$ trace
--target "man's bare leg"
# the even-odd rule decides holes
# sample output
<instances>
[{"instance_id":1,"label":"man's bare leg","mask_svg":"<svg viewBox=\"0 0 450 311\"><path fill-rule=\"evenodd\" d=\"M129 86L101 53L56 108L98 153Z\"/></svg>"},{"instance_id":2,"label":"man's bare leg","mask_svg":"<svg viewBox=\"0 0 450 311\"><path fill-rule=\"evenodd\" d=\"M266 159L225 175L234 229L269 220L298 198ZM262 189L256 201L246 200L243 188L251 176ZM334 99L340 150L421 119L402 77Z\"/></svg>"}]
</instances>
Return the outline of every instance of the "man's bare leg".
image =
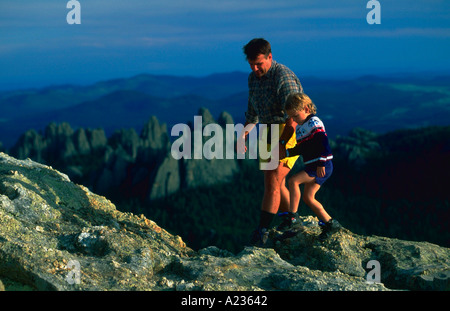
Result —
<instances>
[{"instance_id":1,"label":"man's bare leg","mask_svg":"<svg viewBox=\"0 0 450 311\"><path fill-rule=\"evenodd\" d=\"M277 168L278 169L264 171L264 179L265 189L262 204L259 227L252 233L251 244L260 243L264 244L264 235L270 224L273 218L279 209L281 204L286 210L289 206L289 194L285 184L285 178L290 170L290 169L281 162Z\"/></svg>"},{"instance_id":2,"label":"man's bare leg","mask_svg":"<svg viewBox=\"0 0 450 311\"><path fill-rule=\"evenodd\" d=\"M280 204L278 212L283 213L283 212L287 212L289 211L290 203L290 193L287 187L286 186L286 178L284 178L281 184L281 188L280 189L281 191Z\"/></svg>"}]
</instances>

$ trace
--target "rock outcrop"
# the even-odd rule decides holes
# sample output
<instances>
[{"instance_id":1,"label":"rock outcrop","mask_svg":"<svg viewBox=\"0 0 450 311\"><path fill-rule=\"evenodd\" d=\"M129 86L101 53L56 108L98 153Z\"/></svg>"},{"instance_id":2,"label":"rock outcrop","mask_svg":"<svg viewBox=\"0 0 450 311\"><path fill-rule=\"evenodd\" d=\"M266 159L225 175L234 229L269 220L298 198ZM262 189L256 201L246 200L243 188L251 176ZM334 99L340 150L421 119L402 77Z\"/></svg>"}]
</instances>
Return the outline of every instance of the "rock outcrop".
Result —
<instances>
[{"instance_id":1,"label":"rock outcrop","mask_svg":"<svg viewBox=\"0 0 450 311\"><path fill-rule=\"evenodd\" d=\"M196 251L189 248L179 236L174 236L144 216L119 212L109 200L90 191L86 187L75 184L65 175L49 167L30 160L18 160L0 152L0 282L6 290L26 288L33 290L266 290L388 290L393 289L428 290L449 290L450 250L427 242L412 242L373 236L359 236L345 229L338 231L321 243L317 238L319 229L314 218L302 218L305 229L294 237L276 242L277 231L271 230L268 248L247 247L236 255L213 246ZM380 283L368 283L366 265L371 259L380 263Z\"/></svg>"},{"instance_id":2,"label":"rock outcrop","mask_svg":"<svg viewBox=\"0 0 450 311\"><path fill-rule=\"evenodd\" d=\"M335 141L331 141L332 149L333 147L334 152L345 158L347 162L357 167L363 166L366 162L366 157L371 155L380 153L383 150L377 140L378 135L376 133L360 128L355 128L346 136L337 136Z\"/></svg>"},{"instance_id":3,"label":"rock outcrop","mask_svg":"<svg viewBox=\"0 0 450 311\"><path fill-rule=\"evenodd\" d=\"M170 234L146 218L117 211L114 205L108 199L91 193L87 188L73 184L67 176L51 168L29 160L21 161L0 153L0 278L7 284L11 282L23 284L38 290L97 290L130 289L141 290L150 289L154 281L154 275L171 263L174 256L187 256L193 252L184 244L181 238ZM73 267L80 267L72 279L68 278Z\"/></svg>"},{"instance_id":4,"label":"rock outcrop","mask_svg":"<svg viewBox=\"0 0 450 311\"><path fill-rule=\"evenodd\" d=\"M50 165L65 173L73 180L84 185L96 193L108 196L118 194L122 197L134 197L151 200L165 197L182 189L187 189L229 181L238 169L237 161L220 159L200 160L183 159L176 162L171 155L171 144L166 124L161 124L156 117L152 116L144 126L139 135L133 128L117 130L108 139L103 129L86 129L80 128L74 131L68 123L52 123L48 125L42 134L32 130L25 132L11 150L10 154L19 159L29 158L37 162ZM204 124L217 123L224 128L226 123L233 123L232 117L226 112L222 113L216 122L207 109L203 108L199 112ZM211 171L217 172L211 175Z\"/></svg>"}]
</instances>

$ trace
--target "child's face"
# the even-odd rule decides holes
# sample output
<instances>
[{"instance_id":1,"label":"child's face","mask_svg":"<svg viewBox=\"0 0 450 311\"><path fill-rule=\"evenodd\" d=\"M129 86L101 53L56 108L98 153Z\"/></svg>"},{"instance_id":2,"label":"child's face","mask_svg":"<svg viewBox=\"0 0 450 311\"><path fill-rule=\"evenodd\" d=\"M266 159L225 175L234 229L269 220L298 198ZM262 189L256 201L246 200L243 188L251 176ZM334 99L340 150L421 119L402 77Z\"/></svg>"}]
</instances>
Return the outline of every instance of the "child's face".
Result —
<instances>
[{"instance_id":1,"label":"child's face","mask_svg":"<svg viewBox=\"0 0 450 311\"><path fill-rule=\"evenodd\" d=\"M288 110L286 111L289 117L291 117L295 122L299 124L303 124L309 114L309 112L307 108L306 108L299 111L292 110Z\"/></svg>"}]
</instances>

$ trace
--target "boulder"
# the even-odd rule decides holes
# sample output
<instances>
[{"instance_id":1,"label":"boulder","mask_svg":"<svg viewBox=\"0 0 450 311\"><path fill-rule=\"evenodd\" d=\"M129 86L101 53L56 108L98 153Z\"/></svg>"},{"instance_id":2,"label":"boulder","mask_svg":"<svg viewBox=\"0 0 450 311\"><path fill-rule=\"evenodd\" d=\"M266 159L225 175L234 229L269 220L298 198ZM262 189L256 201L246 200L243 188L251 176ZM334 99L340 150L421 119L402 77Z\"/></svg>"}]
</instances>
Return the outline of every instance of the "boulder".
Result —
<instances>
[{"instance_id":1,"label":"boulder","mask_svg":"<svg viewBox=\"0 0 450 311\"><path fill-rule=\"evenodd\" d=\"M152 221L142 216L119 212L110 201L91 192L87 188L72 183L67 176L47 166L28 160L17 160L1 152L0 162L0 279L5 278L36 290L150 290L155 284L154 275L173 261L172 257L183 257L193 253L178 236L171 235Z\"/></svg>"},{"instance_id":2,"label":"boulder","mask_svg":"<svg viewBox=\"0 0 450 311\"><path fill-rule=\"evenodd\" d=\"M93 193L85 187L71 182L68 176L48 166L29 160L18 160L4 153L0 154L0 289L11 290L70 291L85 290L172 290L231 291L240 290L323 291L449 290L450 250L431 243L406 241L382 237L357 235L344 228L337 231L323 241L317 239L320 232L315 217L301 217L304 229L289 238L280 240L280 233L274 229L269 230L269 239L264 248L246 247L237 254L211 246L195 251L185 244L181 237L171 234L146 217L118 211L108 199ZM379 281L374 282L369 276L373 271L369 262L378 262Z\"/></svg>"}]
</instances>

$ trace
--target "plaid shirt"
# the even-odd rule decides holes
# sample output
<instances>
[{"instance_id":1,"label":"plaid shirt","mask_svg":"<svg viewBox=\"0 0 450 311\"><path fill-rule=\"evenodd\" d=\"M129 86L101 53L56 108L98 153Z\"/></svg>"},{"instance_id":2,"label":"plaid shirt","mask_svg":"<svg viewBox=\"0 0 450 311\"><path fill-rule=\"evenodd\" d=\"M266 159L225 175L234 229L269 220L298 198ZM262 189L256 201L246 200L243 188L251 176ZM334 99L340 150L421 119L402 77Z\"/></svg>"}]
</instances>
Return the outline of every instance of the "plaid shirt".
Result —
<instances>
[{"instance_id":1,"label":"plaid shirt","mask_svg":"<svg viewBox=\"0 0 450 311\"><path fill-rule=\"evenodd\" d=\"M247 112L245 114L247 123L277 124L285 123L286 118L286 114L284 110L286 98L292 93L300 93L303 91L300 81L292 71L284 65L280 64L273 60L270 69L263 77L259 78L252 72L249 76L248 80L249 92Z\"/></svg>"}]
</instances>

